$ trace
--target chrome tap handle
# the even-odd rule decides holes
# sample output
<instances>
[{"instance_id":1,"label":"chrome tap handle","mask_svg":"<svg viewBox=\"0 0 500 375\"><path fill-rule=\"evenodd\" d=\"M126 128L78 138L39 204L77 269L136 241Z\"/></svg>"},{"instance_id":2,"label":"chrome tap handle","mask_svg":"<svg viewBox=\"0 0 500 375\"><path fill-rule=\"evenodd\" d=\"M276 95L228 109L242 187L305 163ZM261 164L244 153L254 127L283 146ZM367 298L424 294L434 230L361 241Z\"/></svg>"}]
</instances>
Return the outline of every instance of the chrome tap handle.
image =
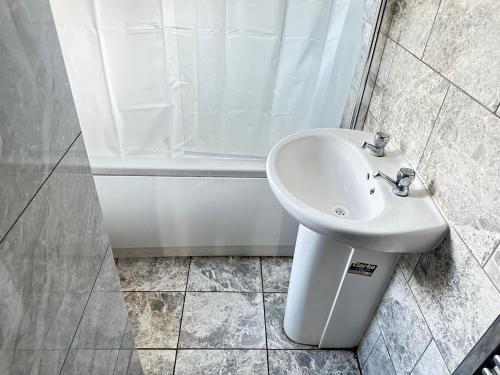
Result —
<instances>
[{"instance_id":1,"label":"chrome tap handle","mask_svg":"<svg viewBox=\"0 0 500 375\"><path fill-rule=\"evenodd\" d=\"M390 135L388 133L380 131L377 131L374 138L374 143L375 147L380 148L384 148L388 143L390 139Z\"/></svg>"},{"instance_id":2,"label":"chrome tap handle","mask_svg":"<svg viewBox=\"0 0 500 375\"><path fill-rule=\"evenodd\" d=\"M402 168L398 171L397 175L396 182L399 188L409 187L414 180L415 178L415 172L413 169L409 168Z\"/></svg>"},{"instance_id":3,"label":"chrome tap handle","mask_svg":"<svg viewBox=\"0 0 500 375\"><path fill-rule=\"evenodd\" d=\"M397 195L402 197L406 197L409 192L409 187L415 178L415 171L410 168L401 168L397 174L396 180L394 180L382 172L377 170L373 175L374 178L381 178L387 182L392 188L392 192Z\"/></svg>"},{"instance_id":4,"label":"chrome tap handle","mask_svg":"<svg viewBox=\"0 0 500 375\"><path fill-rule=\"evenodd\" d=\"M361 146L363 149L367 148L370 150L371 154L377 157L379 157L384 156L385 152L385 147L389 141L390 137L390 135L389 134L384 132L378 131L375 135L374 139L374 143L373 145L365 141Z\"/></svg>"}]
</instances>

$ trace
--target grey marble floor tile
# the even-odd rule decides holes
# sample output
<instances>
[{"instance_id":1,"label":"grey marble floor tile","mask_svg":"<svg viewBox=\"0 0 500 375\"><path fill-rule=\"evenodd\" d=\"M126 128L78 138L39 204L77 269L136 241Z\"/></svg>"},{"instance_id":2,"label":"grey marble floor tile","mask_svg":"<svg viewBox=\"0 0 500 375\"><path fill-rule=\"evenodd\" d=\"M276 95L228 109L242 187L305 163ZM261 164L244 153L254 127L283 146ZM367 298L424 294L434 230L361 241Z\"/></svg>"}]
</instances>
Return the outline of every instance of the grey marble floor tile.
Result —
<instances>
[{"instance_id":1,"label":"grey marble floor tile","mask_svg":"<svg viewBox=\"0 0 500 375\"><path fill-rule=\"evenodd\" d=\"M109 248L106 254L94 287L94 291L121 291L121 286L111 248Z\"/></svg>"},{"instance_id":2,"label":"grey marble floor tile","mask_svg":"<svg viewBox=\"0 0 500 375\"><path fill-rule=\"evenodd\" d=\"M180 348L227 348L250 349L260 349L265 347L265 336L263 302L262 293L201 292L187 292L186 297L179 344Z\"/></svg>"},{"instance_id":3,"label":"grey marble floor tile","mask_svg":"<svg viewBox=\"0 0 500 375\"><path fill-rule=\"evenodd\" d=\"M174 350L121 350L118 356L118 360L115 368L114 375L169 375L173 374L176 351Z\"/></svg>"},{"instance_id":4,"label":"grey marble floor tile","mask_svg":"<svg viewBox=\"0 0 500 375\"><path fill-rule=\"evenodd\" d=\"M364 375L397 375L393 365L386 346L385 345L382 335L380 335L375 345L362 369Z\"/></svg>"},{"instance_id":5,"label":"grey marble floor tile","mask_svg":"<svg viewBox=\"0 0 500 375\"><path fill-rule=\"evenodd\" d=\"M410 282L410 286L432 332L435 341L450 371L454 370L495 319L500 311L500 295L456 233L451 229L451 236L441 247L436 250L423 255Z\"/></svg>"},{"instance_id":6,"label":"grey marble floor tile","mask_svg":"<svg viewBox=\"0 0 500 375\"><path fill-rule=\"evenodd\" d=\"M393 1L393 16L389 31L389 36L399 44L420 58L422 57L428 39L432 28L435 17L439 7L440 0L416 0L412 1Z\"/></svg>"},{"instance_id":7,"label":"grey marble floor tile","mask_svg":"<svg viewBox=\"0 0 500 375\"><path fill-rule=\"evenodd\" d=\"M189 257L159 257L157 258L120 258L117 263L117 268L120 278L121 286L123 291L184 291L186 287L189 264Z\"/></svg>"},{"instance_id":8,"label":"grey marble floor tile","mask_svg":"<svg viewBox=\"0 0 500 375\"><path fill-rule=\"evenodd\" d=\"M262 271L264 292L287 292L292 265L293 261L293 257L262 257Z\"/></svg>"},{"instance_id":9,"label":"grey marble floor tile","mask_svg":"<svg viewBox=\"0 0 500 375\"><path fill-rule=\"evenodd\" d=\"M156 348L165 349L177 347L178 336L184 298L184 293L180 292L129 292L124 294L129 316L130 325L134 333L136 348Z\"/></svg>"},{"instance_id":10,"label":"grey marble floor tile","mask_svg":"<svg viewBox=\"0 0 500 375\"><path fill-rule=\"evenodd\" d=\"M174 350L138 350L139 357L144 374L145 375L160 375L173 374L176 351Z\"/></svg>"},{"instance_id":11,"label":"grey marble floor tile","mask_svg":"<svg viewBox=\"0 0 500 375\"><path fill-rule=\"evenodd\" d=\"M496 285L497 289L499 289L500 291L500 245L499 245L496 250L488 261L484 267L484 270L489 277L492 282Z\"/></svg>"},{"instance_id":12,"label":"grey marble floor tile","mask_svg":"<svg viewBox=\"0 0 500 375\"><path fill-rule=\"evenodd\" d=\"M73 338L83 314L89 296L88 292L79 293L77 292L69 292L64 294L56 315L45 337L42 347L44 349L69 349Z\"/></svg>"},{"instance_id":13,"label":"grey marble floor tile","mask_svg":"<svg viewBox=\"0 0 500 375\"><path fill-rule=\"evenodd\" d=\"M261 291L262 286L260 266L258 257L192 257L189 273L188 290L193 291L228 291L257 292Z\"/></svg>"},{"instance_id":14,"label":"grey marble floor tile","mask_svg":"<svg viewBox=\"0 0 500 375\"><path fill-rule=\"evenodd\" d=\"M381 333L380 329L378 325L376 317L373 317L371 322L366 330L360 343L357 350L357 353L360 365L363 368Z\"/></svg>"},{"instance_id":15,"label":"grey marble floor tile","mask_svg":"<svg viewBox=\"0 0 500 375\"><path fill-rule=\"evenodd\" d=\"M95 292L91 294L73 342L72 348L79 349L119 349L120 347L127 321L127 312L121 292Z\"/></svg>"},{"instance_id":16,"label":"grey marble floor tile","mask_svg":"<svg viewBox=\"0 0 500 375\"><path fill-rule=\"evenodd\" d=\"M40 350L36 351L32 350L21 350L19 351L0 351L0 374L5 375L19 375L23 374L38 375L59 374L64 362L68 350Z\"/></svg>"},{"instance_id":17,"label":"grey marble floor tile","mask_svg":"<svg viewBox=\"0 0 500 375\"><path fill-rule=\"evenodd\" d=\"M349 375L360 374L357 363L353 353L348 351L332 350L269 350L269 375Z\"/></svg>"},{"instance_id":18,"label":"grey marble floor tile","mask_svg":"<svg viewBox=\"0 0 500 375\"><path fill-rule=\"evenodd\" d=\"M415 367L412 371L410 375L449 375L449 372L443 359L434 341L432 341Z\"/></svg>"},{"instance_id":19,"label":"grey marble floor tile","mask_svg":"<svg viewBox=\"0 0 500 375\"><path fill-rule=\"evenodd\" d=\"M178 350L175 372L176 375L208 375L212 374L229 375L267 375L267 359L265 350Z\"/></svg>"},{"instance_id":20,"label":"grey marble floor tile","mask_svg":"<svg viewBox=\"0 0 500 375\"><path fill-rule=\"evenodd\" d=\"M500 38L500 3L496 0L479 0L475 1L463 0L442 0L436 19L423 59L430 65L493 111L497 109L500 99L500 49L497 42Z\"/></svg>"},{"instance_id":21,"label":"grey marble floor tile","mask_svg":"<svg viewBox=\"0 0 500 375\"><path fill-rule=\"evenodd\" d=\"M267 343L269 349L290 349L313 348L310 346L301 344L294 342L287 337L283 327L283 323L287 293L265 293L264 296Z\"/></svg>"},{"instance_id":22,"label":"grey marble floor tile","mask_svg":"<svg viewBox=\"0 0 500 375\"><path fill-rule=\"evenodd\" d=\"M386 345L397 373L409 373L425 350L432 339L431 333L404 277L398 267L396 269L384 296L381 301L378 308L377 321L385 340Z\"/></svg>"},{"instance_id":23,"label":"grey marble floor tile","mask_svg":"<svg viewBox=\"0 0 500 375\"><path fill-rule=\"evenodd\" d=\"M416 168L423 152L449 85L447 81L434 71L412 55L388 39L370 104L370 111L378 122L380 129L391 134L391 143L397 145L406 155L411 165Z\"/></svg>"},{"instance_id":24,"label":"grey marble floor tile","mask_svg":"<svg viewBox=\"0 0 500 375\"><path fill-rule=\"evenodd\" d=\"M478 181L497 181L500 177L499 159L500 149L500 119L489 112L455 86L451 86L419 166L420 173L431 189L435 201L442 209L449 220L482 266L500 242L500 191L494 183L478 183Z\"/></svg>"},{"instance_id":25,"label":"grey marble floor tile","mask_svg":"<svg viewBox=\"0 0 500 375\"><path fill-rule=\"evenodd\" d=\"M113 374L119 351L120 350L102 350L80 349L71 349L64 364L61 375L106 375Z\"/></svg>"}]
</instances>

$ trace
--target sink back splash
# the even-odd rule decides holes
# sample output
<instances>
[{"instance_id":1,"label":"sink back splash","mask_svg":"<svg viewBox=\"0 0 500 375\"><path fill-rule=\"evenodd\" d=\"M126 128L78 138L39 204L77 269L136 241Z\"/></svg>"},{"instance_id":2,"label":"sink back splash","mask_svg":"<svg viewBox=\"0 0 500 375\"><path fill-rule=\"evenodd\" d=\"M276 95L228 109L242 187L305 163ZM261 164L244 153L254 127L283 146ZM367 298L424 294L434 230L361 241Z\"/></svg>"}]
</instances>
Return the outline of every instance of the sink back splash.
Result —
<instances>
[{"instance_id":1,"label":"sink back splash","mask_svg":"<svg viewBox=\"0 0 500 375\"><path fill-rule=\"evenodd\" d=\"M450 234L445 242L433 252L402 257L376 313L358 349L358 353L364 374L440 374L453 373L500 313L500 193L497 182L500 177L500 3L495 0L445 0L403 1L389 0L381 34L385 47L364 126L367 131L383 130L390 133L393 141L405 152L410 164L417 170L450 223Z\"/></svg>"},{"instance_id":2,"label":"sink back splash","mask_svg":"<svg viewBox=\"0 0 500 375\"><path fill-rule=\"evenodd\" d=\"M112 374L119 355L126 359L130 348L121 348L127 320L127 312L123 299L84 146L49 5L48 0L13 0L0 3L0 160L0 374L44 374L77 373Z\"/></svg>"}]
</instances>

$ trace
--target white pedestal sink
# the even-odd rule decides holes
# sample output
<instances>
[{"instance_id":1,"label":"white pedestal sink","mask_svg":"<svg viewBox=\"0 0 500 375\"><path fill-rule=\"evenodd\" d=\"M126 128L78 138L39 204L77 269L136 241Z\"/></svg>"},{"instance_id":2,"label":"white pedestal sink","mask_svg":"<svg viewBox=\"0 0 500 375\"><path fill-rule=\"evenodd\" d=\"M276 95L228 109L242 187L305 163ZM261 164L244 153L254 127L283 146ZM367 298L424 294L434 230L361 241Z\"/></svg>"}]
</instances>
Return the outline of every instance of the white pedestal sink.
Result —
<instances>
[{"instance_id":1,"label":"white pedestal sink","mask_svg":"<svg viewBox=\"0 0 500 375\"><path fill-rule=\"evenodd\" d=\"M389 144L384 157L375 157L360 148L363 141L371 141L374 134L346 129L314 129L297 133L282 140L270 151L266 167L268 180L274 193L287 212L297 219L300 224L295 250L285 313L284 329L288 336L296 342L328 348L349 348L357 346L383 293L401 253L431 251L443 238L447 230L446 222L419 179L415 179L406 198L394 194L386 182L373 178L372 174L378 170L395 177L400 167L407 167L408 163L400 150Z\"/></svg>"}]
</instances>

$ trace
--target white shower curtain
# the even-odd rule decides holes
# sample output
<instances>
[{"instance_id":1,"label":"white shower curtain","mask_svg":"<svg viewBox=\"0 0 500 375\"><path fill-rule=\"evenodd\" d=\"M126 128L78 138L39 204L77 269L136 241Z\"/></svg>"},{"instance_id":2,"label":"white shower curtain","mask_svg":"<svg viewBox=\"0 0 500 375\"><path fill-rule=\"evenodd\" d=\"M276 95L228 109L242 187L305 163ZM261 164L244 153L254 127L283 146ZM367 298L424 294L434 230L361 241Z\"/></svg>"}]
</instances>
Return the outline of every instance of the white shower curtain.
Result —
<instances>
[{"instance_id":1,"label":"white shower curtain","mask_svg":"<svg viewBox=\"0 0 500 375\"><path fill-rule=\"evenodd\" d=\"M87 147L91 156L154 156L177 157L188 154L217 155L245 157L264 157L277 140L300 129L339 126L361 45L363 0L51 0L52 6L76 104Z\"/></svg>"}]
</instances>

